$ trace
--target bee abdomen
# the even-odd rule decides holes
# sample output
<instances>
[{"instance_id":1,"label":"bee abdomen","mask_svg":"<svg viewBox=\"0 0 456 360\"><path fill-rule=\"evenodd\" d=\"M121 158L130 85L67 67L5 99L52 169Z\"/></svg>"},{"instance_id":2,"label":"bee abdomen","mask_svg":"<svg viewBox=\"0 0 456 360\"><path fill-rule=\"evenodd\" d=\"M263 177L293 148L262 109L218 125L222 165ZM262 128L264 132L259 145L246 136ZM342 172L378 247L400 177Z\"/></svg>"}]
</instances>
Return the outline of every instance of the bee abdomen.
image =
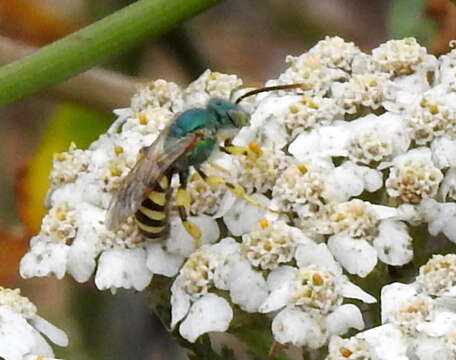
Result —
<instances>
[{"instance_id":1,"label":"bee abdomen","mask_svg":"<svg viewBox=\"0 0 456 360\"><path fill-rule=\"evenodd\" d=\"M151 191L141 205L135 214L136 220L139 230L143 236L149 239L159 239L165 237L167 234L169 226L168 221L168 204L170 195L169 186L169 177L165 175L157 181L157 182Z\"/></svg>"}]
</instances>

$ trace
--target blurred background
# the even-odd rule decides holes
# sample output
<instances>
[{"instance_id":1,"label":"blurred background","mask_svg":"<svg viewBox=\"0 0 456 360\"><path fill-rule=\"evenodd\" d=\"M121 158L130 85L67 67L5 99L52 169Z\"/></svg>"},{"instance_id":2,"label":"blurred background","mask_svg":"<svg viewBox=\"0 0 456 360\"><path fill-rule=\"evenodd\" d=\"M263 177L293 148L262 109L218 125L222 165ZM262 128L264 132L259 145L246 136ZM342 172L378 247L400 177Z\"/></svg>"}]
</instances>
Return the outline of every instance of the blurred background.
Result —
<instances>
[{"instance_id":1,"label":"blurred background","mask_svg":"<svg viewBox=\"0 0 456 360\"><path fill-rule=\"evenodd\" d=\"M37 232L44 212L42 205L53 153L66 150L72 140L80 147L85 147L107 128L112 120L111 109L126 106L136 80L143 81L161 78L186 85L207 68L222 72L238 74L247 86L260 86L267 79L275 76L285 68L284 60L287 54L297 55L305 51L327 35L337 35L354 42L366 52L388 39L414 36L435 55L448 51L448 41L456 37L456 7L448 0L228 0L186 22L161 38L152 40L121 56L99 65L110 72L92 71L85 79L68 87L47 90L0 110L0 285L20 288L37 306L41 315L66 331L70 338L70 347L56 350L57 357L75 360L84 359L185 359L183 355L148 309L142 294L121 291L115 296L97 291L92 284L77 284L71 280L39 279L21 280L17 273L18 260L26 250L30 237ZM43 46L128 4L128 0L0 0L0 64L4 64L36 47Z\"/></svg>"}]
</instances>

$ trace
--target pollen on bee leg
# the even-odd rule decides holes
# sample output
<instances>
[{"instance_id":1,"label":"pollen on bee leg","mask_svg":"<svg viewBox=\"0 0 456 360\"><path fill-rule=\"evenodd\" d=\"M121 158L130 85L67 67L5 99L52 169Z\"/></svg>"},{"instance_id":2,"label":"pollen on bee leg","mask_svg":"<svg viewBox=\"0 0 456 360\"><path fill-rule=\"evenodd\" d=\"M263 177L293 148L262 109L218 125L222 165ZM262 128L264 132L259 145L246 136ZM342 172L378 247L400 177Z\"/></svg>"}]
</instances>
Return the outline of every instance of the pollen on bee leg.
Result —
<instances>
[{"instance_id":1,"label":"pollen on bee leg","mask_svg":"<svg viewBox=\"0 0 456 360\"><path fill-rule=\"evenodd\" d=\"M266 205L254 199L248 195L246 193L244 188L239 185L231 183L232 182L225 182L225 186L235 195L240 198L258 207L269 211L274 211L270 209L266 206Z\"/></svg>"},{"instance_id":2,"label":"pollen on bee leg","mask_svg":"<svg viewBox=\"0 0 456 360\"><path fill-rule=\"evenodd\" d=\"M223 178L216 176L205 176L207 177L203 177L204 181L209 185L212 187L215 187L222 184L222 185L227 183L225 181Z\"/></svg>"},{"instance_id":3,"label":"pollen on bee leg","mask_svg":"<svg viewBox=\"0 0 456 360\"><path fill-rule=\"evenodd\" d=\"M187 214L188 212L183 202L189 201L188 192L184 189L180 188L182 189L178 189L178 193L176 195L176 200L178 212L183 226L188 234L193 238L195 247L198 248L202 246L201 237L201 232L198 226L192 222L187 219ZM188 205L189 207L189 202Z\"/></svg>"},{"instance_id":4,"label":"pollen on bee leg","mask_svg":"<svg viewBox=\"0 0 456 360\"><path fill-rule=\"evenodd\" d=\"M248 153L248 149L247 148L243 146L230 145L228 146L222 147L222 150L227 153L233 155L245 155Z\"/></svg>"},{"instance_id":5,"label":"pollen on bee leg","mask_svg":"<svg viewBox=\"0 0 456 360\"><path fill-rule=\"evenodd\" d=\"M240 186L232 183L230 182L225 182L226 186L231 192L237 196L242 197L243 197L247 196L244 189Z\"/></svg>"},{"instance_id":6,"label":"pollen on bee leg","mask_svg":"<svg viewBox=\"0 0 456 360\"><path fill-rule=\"evenodd\" d=\"M182 206L188 214L190 207L190 196L186 189L182 188L179 188L177 191L175 199L176 203L177 207Z\"/></svg>"},{"instance_id":7,"label":"pollen on bee leg","mask_svg":"<svg viewBox=\"0 0 456 360\"><path fill-rule=\"evenodd\" d=\"M218 164L212 161L209 161L208 164L215 169L221 172L228 174L230 174L230 171Z\"/></svg>"},{"instance_id":8,"label":"pollen on bee leg","mask_svg":"<svg viewBox=\"0 0 456 360\"><path fill-rule=\"evenodd\" d=\"M185 229L189 235L193 238L194 242L195 248L198 248L202 246L201 237L201 231L197 225L191 221L185 220L186 221L182 221L182 223Z\"/></svg>"}]
</instances>

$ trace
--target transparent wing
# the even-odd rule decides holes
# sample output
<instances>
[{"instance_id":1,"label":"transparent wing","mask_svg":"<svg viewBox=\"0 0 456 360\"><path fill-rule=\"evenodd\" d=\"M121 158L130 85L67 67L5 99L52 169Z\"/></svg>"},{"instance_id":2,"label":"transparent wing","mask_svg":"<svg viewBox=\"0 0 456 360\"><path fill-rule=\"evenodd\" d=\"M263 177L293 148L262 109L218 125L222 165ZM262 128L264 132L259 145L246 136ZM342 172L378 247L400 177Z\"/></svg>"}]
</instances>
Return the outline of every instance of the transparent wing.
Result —
<instances>
[{"instance_id":1,"label":"transparent wing","mask_svg":"<svg viewBox=\"0 0 456 360\"><path fill-rule=\"evenodd\" d=\"M201 134L197 132L191 133L184 137L176 139L175 143L164 149L165 141L168 133L168 129L161 132L158 138L151 145L141 149L142 156L129 173L124 178L119 188L111 200L106 217L106 224L108 228L114 230L127 220L127 218L135 213L145 198L154 186L157 181L172 167L174 163L190 149L199 138Z\"/></svg>"}]
</instances>

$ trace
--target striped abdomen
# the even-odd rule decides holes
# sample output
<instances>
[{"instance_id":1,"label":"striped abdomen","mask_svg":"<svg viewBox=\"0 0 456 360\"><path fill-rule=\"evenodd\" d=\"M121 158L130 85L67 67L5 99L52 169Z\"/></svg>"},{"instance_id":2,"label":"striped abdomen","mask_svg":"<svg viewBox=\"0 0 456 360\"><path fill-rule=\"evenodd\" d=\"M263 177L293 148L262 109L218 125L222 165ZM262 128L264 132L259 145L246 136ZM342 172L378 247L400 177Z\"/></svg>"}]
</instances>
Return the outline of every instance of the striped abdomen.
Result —
<instances>
[{"instance_id":1,"label":"striped abdomen","mask_svg":"<svg viewBox=\"0 0 456 360\"><path fill-rule=\"evenodd\" d=\"M139 230L146 239L160 239L166 237L169 229L168 218L168 205L171 192L170 191L170 176L164 174L156 183L154 187L143 202L135 214L136 220Z\"/></svg>"}]
</instances>

